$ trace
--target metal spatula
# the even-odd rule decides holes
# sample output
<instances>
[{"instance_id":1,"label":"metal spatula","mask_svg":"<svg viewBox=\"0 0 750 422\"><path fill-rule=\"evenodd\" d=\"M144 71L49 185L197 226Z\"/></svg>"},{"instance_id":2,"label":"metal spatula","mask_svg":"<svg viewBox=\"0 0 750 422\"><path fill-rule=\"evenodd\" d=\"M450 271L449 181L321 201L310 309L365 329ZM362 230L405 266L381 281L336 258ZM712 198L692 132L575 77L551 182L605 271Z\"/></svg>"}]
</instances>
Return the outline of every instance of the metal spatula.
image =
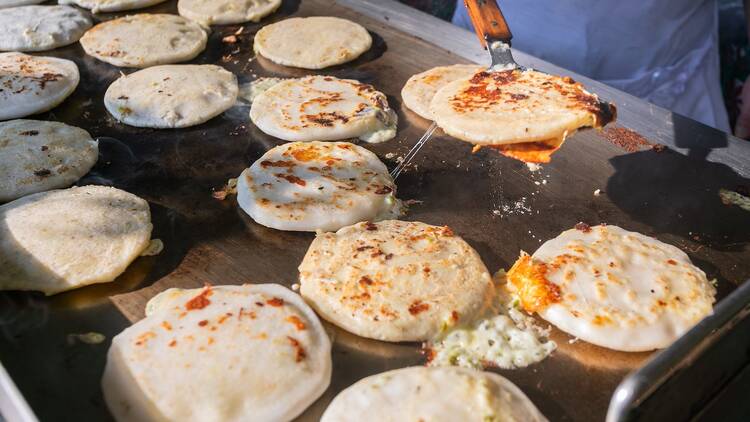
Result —
<instances>
[{"instance_id":1,"label":"metal spatula","mask_svg":"<svg viewBox=\"0 0 750 422\"><path fill-rule=\"evenodd\" d=\"M508 70L521 67L514 61L510 47L512 35L503 15L495 0L465 0L465 4L477 35L482 45L486 47L491 59L491 65L488 70L495 71ZM391 177L395 180L421 149L431 138L437 128L437 124L434 121L418 141L410 150L399 164L390 173Z\"/></svg>"},{"instance_id":2,"label":"metal spatula","mask_svg":"<svg viewBox=\"0 0 750 422\"><path fill-rule=\"evenodd\" d=\"M491 61L491 65L488 70L491 71L497 71L508 70L521 67L515 62L510 48L511 44L512 34L498 5L495 0L466 0L465 3L468 13L481 44L485 46L490 55Z\"/></svg>"}]
</instances>

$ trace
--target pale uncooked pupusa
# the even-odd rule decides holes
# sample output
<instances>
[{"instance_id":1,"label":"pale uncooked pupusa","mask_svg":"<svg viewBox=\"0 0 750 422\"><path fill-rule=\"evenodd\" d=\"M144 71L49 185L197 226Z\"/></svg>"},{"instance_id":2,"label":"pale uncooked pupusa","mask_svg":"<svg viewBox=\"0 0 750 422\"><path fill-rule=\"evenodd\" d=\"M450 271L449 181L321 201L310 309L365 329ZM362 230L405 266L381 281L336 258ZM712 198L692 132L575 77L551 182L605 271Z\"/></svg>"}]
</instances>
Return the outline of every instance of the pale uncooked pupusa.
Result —
<instances>
[{"instance_id":1,"label":"pale uncooked pupusa","mask_svg":"<svg viewBox=\"0 0 750 422\"><path fill-rule=\"evenodd\" d=\"M205 49L207 38L205 30L197 24L179 16L164 14L136 14L100 23L85 33L80 42L87 54L116 66L142 68L156 65L180 62L192 59Z\"/></svg>"},{"instance_id":2,"label":"pale uncooked pupusa","mask_svg":"<svg viewBox=\"0 0 750 422\"><path fill-rule=\"evenodd\" d=\"M432 120L432 115L429 108L432 99L435 95L437 91L449 83L462 79L468 79L476 73L482 70L482 66L474 65L456 64L456 65L436 67L410 77L402 89L401 94L404 105L421 117Z\"/></svg>"},{"instance_id":3,"label":"pale uncooked pupusa","mask_svg":"<svg viewBox=\"0 0 750 422\"><path fill-rule=\"evenodd\" d=\"M170 289L156 296L147 306L147 316L115 337L109 350L102 385L105 400L117 422L163 421L192 422L290 421L300 414L327 389L331 375L331 344L323 327L314 313L298 295L280 285L262 284L237 286L218 286L187 290Z\"/></svg>"},{"instance_id":4,"label":"pale uncooked pupusa","mask_svg":"<svg viewBox=\"0 0 750 422\"><path fill-rule=\"evenodd\" d=\"M348 20L332 17L307 17L286 19L276 23L265 26L258 31L254 39L254 48L257 53L274 62L282 65L310 69L320 69L348 62L355 59L370 48L372 44L372 38L364 27Z\"/></svg>"},{"instance_id":5,"label":"pale uncooked pupusa","mask_svg":"<svg viewBox=\"0 0 750 422\"><path fill-rule=\"evenodd\" d=\"M57 122L29 120L13 120L6 122L0 122L0 203L13 200L29 194L70 186L89 171L98 160L98 144L85 130Z\"/></svg>"},{"instance_id":6,"label":"pale uncooked pupusa","mask_svg":"<svg viewBox=\"0 0 750 422\"><path fill-rule=\"evenodd\" d=\"M239 89L236 76L217 65L162 65L148 68L121 77L111 84L105 93L104 102L108 111L119 121L132 126L158 128L180 128L192 126L205 122L220 114L235 104Z\"/></svg>"},{"instance_id":7,"label":"pale uncooked pupusa","mask_svg":"<svg viewBox=\"0 0 750 422\"><path fill-rule=\"evenodd\" d=\"M85 186L33 194L0 206L0 269L0 290L27 290L40 291L49 295L91 284L114 281L149 245L152 227L148 202L138 197L116 188L99 186Z\"/></svg>"},{"instance_id":8,"label":"pale uncooked pupusa","mask_svg":"<svg viewBox=\"0 0 750 422\"><path fill-rule=\"evenodd\" d=\"M342 142L296 142L277 146L267 152L240 175L237 186L237 197L240 207L257 222L265 226L281 230L300 231L334 230L360 221L398 217L401 210L401 202L395 198L395 185L383 163L371 152L354 144Z\"/></svg>"},{"instance_id":9,"label":"pale uncooked pupusa","mask_svg":"<svg viewBox=\"0 0 750 422\"><path fill-rule=\"evenodd\" d=\"M497 374L461 368L442 368L408 367L378 374L362 379L337 395L322 416L321 422L350 422L353 418L361 422L386 422L409 421L452 422L459 421L473 422L506 421L542 422L547 420L523 392L510 381Z\"/></svg>"},{"instance_id":10,"label":"pale uncooked pupusa","mask_svg":"<svg viewBox=\"0 0 750 422\"><path fill-rule=\"evenodd\" d=\"M282 0L214 0L210 1L200 0L178 0L178 11L180 15L204 25L219 25L236 24L250 21L257 22L264 17L274 12L281 4Z\"/></svg>"},{"instance_id":11,"label":"pale uncooked pupusa","mask_svg":"<svg viewBox=\"0 0 750 422\"><path fill-rule=\"evenodd\" d=\"M67 45L76 42L91 25L91 21L87 14L75 8L67 6L41 6L33 5L15 7L3 9L0 13L0 51L44 51Z\"/></svg>"},{"instance_id":12,"label":"pale uncooked pupusa","mask_svg":"<svg viewBox=\"0 0 750 422\"><path fill-rule=\"evenodd\" d=\"M74 4L87 9L91 9L92 13L115 12L143 8L164 2L165 0L59 0L59 4Z\"/></svg>"},{"instance_id":13,"label":"pale uncooked pupusa","mask_svg":"<svg viewBox=\"0 0 750 422\"><path fill-rule=\"evenodd\" d=\"M341 79L329 76L310 76L301 78L284 80L274 85L256 97L251 106L250 117L254 124L262 131L272 136L289 141L314 141L337 140L356 138L373 143L383 142L391 139L396 135L397 117L395 113L389 106L385 95L375 90L373 86L353 80Z\"/></svg>"},{"instance_id":14,"label":"pale uncooked pupusa","mask_svg":"<svg viewBox=\"0 0 750 422\"><path fill-rule=\"evenodd\" d=\"M666 347L706 316L711 314L716 291L703 271L693 265L687 255L679 249L653 238L612 225L591 227L582 224L545 243L531 256L523 254L508 273L508 287L519 296L521 306L529 312L536 312L543 318L567 333L593 344L621 351L647 351Z\"/></svg>"},{"instance_id":15,"label":"pale uncooked pupusa","mask_svg":"<svg viewBox=\"0 0 750 422\"><path fill-rule=\"evenodd\" d=\"M462 323L471 322L489 308L494 297L494 288L490 275L476 251L447 227L432 226L422 223L390 220L376 223L366 222L343 228L334 233L320 233L312 243L300 267L300 293L323 318L357 335L387 341L421 341L430 339L449 327Z\"/></svg>"},{"instance_id":16,"label":"pale uncooked pupusa","mask_svg":"<svg viewBox=\"0 0 750 422\"><path fill-rule=\"evenodd\" d=\"M50 57L33 56L15 52L0 53L0 86L4 87L0 93L0 120L19 118L47 111L62 103L76 88L79 82L79 72L75 63L69 60Z\"/></svg>"}]
</instances>

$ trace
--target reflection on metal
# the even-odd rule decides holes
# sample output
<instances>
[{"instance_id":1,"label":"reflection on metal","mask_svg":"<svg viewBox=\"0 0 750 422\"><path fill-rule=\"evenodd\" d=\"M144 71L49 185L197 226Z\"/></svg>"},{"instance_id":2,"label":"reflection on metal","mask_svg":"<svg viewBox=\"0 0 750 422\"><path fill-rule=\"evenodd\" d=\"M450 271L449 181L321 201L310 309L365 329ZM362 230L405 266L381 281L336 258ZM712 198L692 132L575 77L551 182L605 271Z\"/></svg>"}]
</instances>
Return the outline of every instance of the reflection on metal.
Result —
<instances>
[{"instance_id":1,"label":"reflection on metal","mask_svg":"<svg viewBox=\"0 0 750 422\"><path fill-rule=\"evenodd\" d=\"M26 401L20 393L3 366L0 362L0 421L6 420L9 422L38 422L37 418L32 411Z\"/></svg>"},{"instance_id":2,"label":"reflection on metal","mask_svg":"<svg viewBox=\"0 0 750 422\"><path fill-rule=\"evenodd\" d=\"M725 385L744 370L750 366L750 280L744 283L715 307L714 314L706 318L668 348L656 355L643 367L626 377L616 390L610 403L606 422L620 422L640 420L687 420L695 418L714 398L722 393ZM721 403L720 406L729 407L738 406L738 403Z\"/></svg>"}]
</instances>

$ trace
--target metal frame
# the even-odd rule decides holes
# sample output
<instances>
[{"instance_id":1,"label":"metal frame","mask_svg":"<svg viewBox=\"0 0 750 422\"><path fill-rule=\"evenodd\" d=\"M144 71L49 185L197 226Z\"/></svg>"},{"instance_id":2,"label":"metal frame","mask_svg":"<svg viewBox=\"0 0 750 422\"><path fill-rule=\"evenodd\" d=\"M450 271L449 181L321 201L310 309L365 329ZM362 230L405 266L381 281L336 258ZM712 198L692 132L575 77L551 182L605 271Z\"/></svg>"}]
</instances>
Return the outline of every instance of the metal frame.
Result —
<instances>
[{"instance_id":1,"label":"metal frame","mask_svg":"<svg viewBox=\"0 0 750 422\"><path fill-rule=\"evenodd\" d=\"M607 422L618 422L631 421L707 419L706 411L720 400L722 395L729 388L735 379L750 369L750 280L744 283L716 306L713 314L702 321L668 348L658 354L644 366L624 379L613 395L607 414ZM750 403L744 403L746 412Z\"/></svg>"},{"instance_id":2,"label":"metal frame","mask_svg":"<svg viewBox=\"0 0 750 422\"><path fill-rule=\"evenodd\" d=\"M5 420L9 422L38 422L37 418L26 401L21 394L5 369L0 362L0 421Z\"/></svg>"}]
</instances>

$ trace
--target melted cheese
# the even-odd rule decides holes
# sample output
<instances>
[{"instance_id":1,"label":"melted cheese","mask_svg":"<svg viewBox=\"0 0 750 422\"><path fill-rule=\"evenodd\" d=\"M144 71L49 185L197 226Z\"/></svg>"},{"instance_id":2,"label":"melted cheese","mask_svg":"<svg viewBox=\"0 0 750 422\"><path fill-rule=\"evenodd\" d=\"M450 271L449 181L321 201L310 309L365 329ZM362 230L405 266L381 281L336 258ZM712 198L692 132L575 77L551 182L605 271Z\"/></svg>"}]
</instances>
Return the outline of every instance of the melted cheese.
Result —
<instances>
[{"instance_id":1,"label":"melted cheese","mask_svg":"<svg viewBox=\"0 0 750 422\"><path fill-rule=\"evenodd\" d=\"M483 319L471 325L447 331L429 344L431 359L430 366L444 366L453 365L478 369L486 367L497 367L505 369L521 368L543 360L555 350L557 346L554 342L548 339L549 331L538 326L533 319L521 311L518 306L518 299L509 294L502 284L498 289L500 293L500 314ZM504 280L504 274L498 273L498 279Z\"/></svg>"},{"instance_id":2,"label":"melted cheese","mask_svg":"<svg viewBox=\"0 0 750 422\"><path fill-rule=\"evenodd\" d=\"M261 77L249 83L240 85L238 97L250 104L260 95L272 87L284 80L283 78L269 77Z\"/></svg>"},{"instance_id":3,"label":"melted cheese","mask_svg":"<svg viewBox=\"0 0 750 422\"><path fill-rule=\"evenodd\" d=\"M689 257L679 249L650 237L614 226L589 227L583 224L577 229L569 230L542 245L531 258L524 254L509 273L510 287L523 298L522 302L527 310L533 311L562 330L585 341L601 346L624 351L646 351L666 347L703 318L711 313L716 291L706 277L705 273L691 263Z\"/></svg>"},{"instance_id":4,"label":"melted cheese","mask_svg":"<svg viewBox=\"0 0 750 422\"><path fill-rule=\"evenodd\" d=\"M560 292L557 286L551 283L546 279L547 267L544 263L533 262L531 258L528 254L522 252L521 256L513 266L508 273L508 278L518 295L522 306L526 311L535 312L544 308L550 304L560 300Z\"/></svg>"}]
</instances>

